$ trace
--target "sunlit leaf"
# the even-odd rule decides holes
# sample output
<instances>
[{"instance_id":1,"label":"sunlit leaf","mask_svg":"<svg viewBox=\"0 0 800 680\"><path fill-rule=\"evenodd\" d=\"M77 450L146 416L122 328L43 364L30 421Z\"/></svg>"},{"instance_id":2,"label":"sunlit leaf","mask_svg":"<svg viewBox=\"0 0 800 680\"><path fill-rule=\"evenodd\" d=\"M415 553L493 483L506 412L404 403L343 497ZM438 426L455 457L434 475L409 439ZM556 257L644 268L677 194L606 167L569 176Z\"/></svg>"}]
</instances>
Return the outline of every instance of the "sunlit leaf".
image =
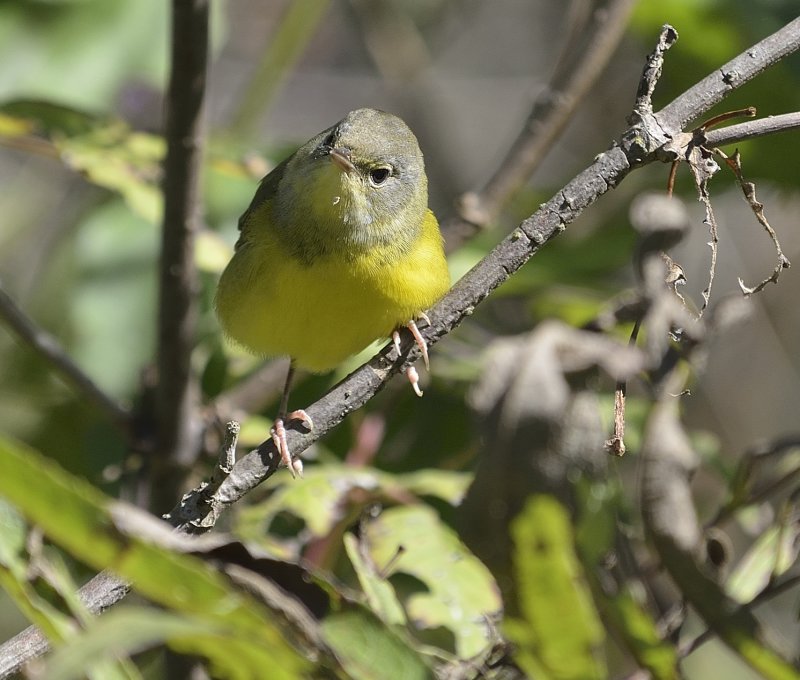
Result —
<instances>
[{"instance_id":1,"label":"sunlit leaf","mask_svg":"<svg viewBox=\"0 0 800 680\"><path fill-rule=\"evenodd\" d=\"M443 627L451 631L455 638L456 652L459 657L465 659L477 656L486 650L491 638L488 621L497 616L502 608L499 590L490 572L461 542L455 532L444 524L430 506L416 505L390 508L364 526L362 535L372 560L388 577L399 574L409 574L423 583L428 590L410 594L405 601L405 608L413 624L420 629L433 629Z\"/></svg>"},{"instance_id":2,"label":"sunlit leaf","mask_svg":"<svg viewBox=\"0 0 800 680\"><path fill-rule=\"evenodd\" d=\"M607 677L601 653L604 636L604 630L594 606L574 549L572 529L567 511L555 498L541 495L530 498L522 511L511 523L511 534L515 545L514 564L520 611L523 618L504 623L505 632L518 647L517 660L529 674L544 671L544 676L561 680L587 680Z\"/></svg>"},{"instance_id":3,"label":"sunlit leaf","mask_svg":"<svg viewBox=\"0 0 800 680\"><path fill-rule=\"evenodd\" d=\"M345 465L327 464L323 466L307 466L302 484L290 484L277 480L271 483L276 487L267 500L241 510L237 522L237 533L259 543L277 516L288 513L301 520L305 527L304 538L326 536L344 517L348 509L347 498L350 493L358 489L370 492L378 496L394 497L398 491L434 496L455 504L461 500L468 484L469 474L428 470L406 475L394 475L369 468L355 468ZM260 430L262 440L264 432L269 430Z\"/></svg>"},{"instance_id":4,"label":"sunlit leaf","mask_svg":"<svg viewBox=\"0 0 800 680\"><path fill-rule=\"evenodd\" d=\"M57 650L46 660L44 676L52 680L71 680L84 677L88 669L94 668L100 660L127 657L162 643L166 640L182 636L199 635L209 635L209 626L173 614L150 608L122 606L108 612L100 619L95 619L78 635L72 638L69 644ZM106 677L130 677L119 673L115 676Z\"/></svg>"},{"instance_id":5,"label":"sunlit leaf","mask_svg":"<svg viewBox=\"0 0 800 680\"><path fill-rule=\"evenodd\" d=\"M577 485L579 504L581 510L576 528L575 539L578 554L585 568L585 575L604 621L616 631L618 637L631 652L642 668L647 669L655 680L676 680L679 676L677 652L672 644L664 639L653 618L627 585L623 585L617 589L605 587L598 574L605 570L604 564L606 556L614 554L615 548L617 515L615 506L619 501L608 481Z\"/></svg>"},{"instance_id":6,"label":"sunlit leaf","mask_svg":"<svg viewBox=\"0 0 800 680\"><path fill-rule=\"evenodd\" d=\"M21 515L9 504L0 497L0 586L15 603L22 613L33 623L39 626L46 636L53 642L58 642L68 635L72 624L69 616L60 610L40 594L34 586L29 577L29 558L26 550L27 528Z\"/></svg>"},{"instance_id":7,"label":"sunlit leaf","mask_svg":"<svg viewBox=\"0 0 800 680\"><path fill-rule=\"evenodd\" d=\"M114 502L86 483L70 476L32 450L5 439L0 439L0 466L5 472L0 478L0 494L17 507L31 522L35 523L55 542L79 559L98 570L112 566L119 575L134 582L139 593L169 610L194 618L216 631L208 635L172 638L167 642L180 651L207 657L220 676L235 678L257 677L263 667L274 665L273 678L294 678L308 665L285 640L270 611L258 602L236 590L214 569L197 558L169 551L137 536L136 529L155 521L142 515L137 525L135 511Z\"/></svg>"},{"instance_id":8,"label":"sunlit leaf","mask_svg":"<svg viewBox=\"0 0 800 680\"><path fill-rule=\"evenodd\" d=\"M771 526L761 533L732 571L725 585L726 592L735 600L743 604L751 602L755 596L767 586L771 578L779 576L787 571L795 562L800 551L800 523L796 520L785 526Z\"/></svg>"},{"instance_id":9,"label":"sunlit leaf","mask_svg":"<svg viewBox=\"0 0 800 680\"><path fill-rule=\"evenodd\" d=\"M130 209L153 224L161 221L162 197L160 184L161 164L165 151L165 142L160 136L132 130L121 120L95 117L83 112L44 102L19 101L6 104L0 111L0 134L10 137L27 136L31 151L42 145L50 145L49 152L58 154L67 166L80 173L92 183L122 195Z\"/></svg>"},{"instance_id":10,"label":"sunlit leaf","mask_svg":"<svg viewBox=\"0 0 800 680\"><path fill-rule=\"evenodd\" d=\"M472 481L472 475L459 472L431 469L424 469L415 472L397 475L396 480L402 486L420 495L438 498L454 506L460 505Z\"/></svg>"},{"instance_id":11,"label":"sunlit leaf","mask_svg":"<svg viewBox=\"0 0 800 680\"><path fill-rule=\"evenodd\" d=\"M55 136L54 141L63 159L69 166L85 175L87 179L97 185L122 194L130 209L153 224L161 222L162 200L160 181L161 162L166 147L162 138L144 133L132 131L121 121L112 121L104 125L99 125L87 134L68 137Z\"/></svg>"},{"instance_id":12,"label":"sunlit leaf","mask_svg":"<svg viewBox=\"0 0 800 680\"><path fill-rule=\"evenodd\" d=\"M362 554L362 546L357 538L349 533L344 536L344 543L347 554L355 570L371 611L387 624L398 624L402 625L406 623L406 617L394 591L384 574L379 573L371 559Z\"/></svg>"}]
</instances>

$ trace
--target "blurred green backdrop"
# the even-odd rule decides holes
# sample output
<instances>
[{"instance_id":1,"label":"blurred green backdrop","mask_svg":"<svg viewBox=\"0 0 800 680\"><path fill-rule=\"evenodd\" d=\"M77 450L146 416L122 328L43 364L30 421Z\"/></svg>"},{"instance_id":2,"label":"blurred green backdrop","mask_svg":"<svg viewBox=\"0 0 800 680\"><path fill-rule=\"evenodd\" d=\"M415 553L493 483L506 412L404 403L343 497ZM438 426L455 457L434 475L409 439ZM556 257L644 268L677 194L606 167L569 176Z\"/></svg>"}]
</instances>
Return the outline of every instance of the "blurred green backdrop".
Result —
<instances>
[{"instance_id":1,"label":"blurred green backdrop","mask_svg":"<svg viewBox=\"0 0 800 680\"><path fill-rule=\"evenodd\" d=\"M236 220L250 199L258 177L293 148L352 109L369 105L404 117L420 139L428 167L432 207L444 219L461 193L481 186L503 156L564 49L565 2L430 0L384 3L385 16L358 1L305 2L288 20L289 3L234 0L214 3L203 211L206 227L197 245L203 304L194 359L208 399L254 368L256 361L222 342L211 307L214 283L236 237ZM116 399L132 404L154 352L162 109L167 70L168 4L160 0L16 0L0 3L0 282L36 323L57 337L84 370ZM526 331L543 318L559 317L577 325L589 319L632 280L630 261L634 238L627 221L627 206L639 191L665 187L667 168L653 166L632 175L539 255L434 351L432 381L420 403L405 385L395 384L323 441L314 454L321 462L344 458L370 414L377 414L384 432L374 465L396 473L427 467L471 471L478 442L464 396L479 373L484 349L494 337ZM655 99L660 105L797 14L794 0L671 0L639 3L622 47L554 150L493 228L454 252L450 265L455 279L624 130L644 57L664 21L676 26L681 39L669 53ZM800 315L794 270L754 299L735 336L715 345L686 409L687 422L704 434L712 464L698 474L701 511L717 502L726 488L718 473L754 442L796 429L800 388ZM49 367L0 326L0 430L30 444L112 494L119 493L127 461L124 441L106 419L54 376ZM799 134L789 133L740 145L746 177L753 179L790 260L800 255ZM722 174L713 186L722 235L715 296L735 294L739 275L748 283L762 279L772 267L771 245L745 207L732 177ZM756 105L761 115L800 110L800 61L796 54L737 92L717 110ZM686 271L688 295L697 302L707 276L707 234L687 173L679 175L678 188L689 201L696 228L675 255ZM685 664L689 677L754 677L717 645L708 645ZM293 394L295 404L308 403L359 362L356 358L331 376L308 377ZM247 443L260 441L276 405L271 402L244 427ZM629 457L614 463L619 480L635 480L637 431L631 427ZM9 636L23 624L10 608L0 609L0 637ZM790 635L791 608L778 605L767 615Z\"/></svg>"}]
</instances>

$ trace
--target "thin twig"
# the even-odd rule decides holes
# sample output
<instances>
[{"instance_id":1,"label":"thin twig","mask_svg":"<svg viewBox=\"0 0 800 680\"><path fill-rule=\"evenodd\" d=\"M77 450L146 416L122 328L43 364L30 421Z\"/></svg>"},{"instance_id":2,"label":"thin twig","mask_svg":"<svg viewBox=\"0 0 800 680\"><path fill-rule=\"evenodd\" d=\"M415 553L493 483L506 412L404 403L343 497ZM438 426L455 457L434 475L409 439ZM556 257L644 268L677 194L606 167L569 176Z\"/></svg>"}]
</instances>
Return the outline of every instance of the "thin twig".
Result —
<instances>
[{"instance_id":1,"label":"thin twig","mask_svg":"<svg viewBox=\"0 0 800 680\"><path fill-rule=\"evenodd\" d=\"M154 464L154 485L159 497L154 499L155 507L174 498L183 476L182 471L197 457L200 428L196 424L198 390L191 363L197 313L197 275L194 263L194 239L199 227L200 173L203 147L202 122L206 78L209 0L173 0L172 21L172 63L167 99L164 224L162 232L159 291L158 339L157 350L158 380L156 397L157 444Z\"/></svg>"},{"instance_id":2,"label":"thin twig","mask_svg":"<svg viewBox=\"0 0 800 680\"><path fill-rule=\"evenodd\" d=\"M508 201L527 181L539 166L562 133L578 108L605 69L624 34L629 15L635 3L631 0L611 0L606 7L595 11L588 29L587 43L579 58L572 61L567 68L559 68L544 91L538 96L521 132L491 178L480 191L465 194L459 200L459 217L443 224L448 251L452 252L478 229L486 227L496 218Z\"/></svg>"},{"instance_id":3,"label":"thin twig","mask_svg":"<svg viewBox=\"0 0 800 680\"><path fill-rule=\"evenodd\" d=\"M652 98L658 81L662 73L665 55L678 39L678 33L671 25L665 24L660 31L657 43L653 51L648 55L639 84L633 109L634 116L641 118L653 113ZM632 118L628 120L632 124L636 123L636 118Z\"/></svg>"},{"instance_id":4,"label":"thin twig","mask_svg":"<svg viewBox=\"0 0 800 680\"><path fill-rule=\"evenodd\" d=\"M512 196L518 192L542 162L573 116L578 107L605 69L624 34L635 0L612 0L607 6L594 12L588 30L588 41L585 48L568 68L560 68L542 93L537 97L532 110L521 133L511 146L508 154L481 192L481 205L488 221L493 220Z\"/></svg>"},{"instance_id":5,"label":"thin twig","mask_svg":"<svg viewBox=\"0 0 800 680\"><path fill-rule=\"evenodd\" d=\"M709 168L704 162L704 151L699 148L692 149L689 165L694 178L699 200L703 203L705 210L704 222L708 226L710 239L708 243L711 251L707 286L702 292L703 302L698 313L698 318L702 317L709 304L716 271L718 248L718 230L715 216L708 191L708 180L718 167L714 164Z\"/></svg>"},{"instance_id":6,"label":"thin twig","mask_svg":"<svg viewBox=\"0 0 800 680\"><path fill-rule=\"evenodd\" d=\"M763 487L755 490L745 497L733 497L723 506L719 510L712 520L706 525L706 529L718 526L726 521L742 508L760 503L775 495L785 487L793 485L800 477L800 467L795 467ZM744 480L739 483L746 483L757 469L759 465L769 464L771 470L774 459L800 447L800 435L789 435L747 451L742 456L739 470L737 477L744 476Z\"/></svg>"},{"instance_id":7,"label":"thin twig","mask_svg":"<svg viewBox=\"0 0 800 680\"><path fill-rule=\"evenodd\" d=\"M795 130L800 128L800 111L791 113L782 114L745 122L709 131L705 133L707 145L711 147L717 147L780 132Z\"/></svg>"},{"instance_id":8,"label":"thin twig","mask_svg":"<svg viewBox=\"0 0 800 680\"><path fill-rule=\"evenodd\" d=\"M775 231L769 223L764 213L764 205L756 199L754 183L745 180L743 174L740 155L738 149L731 157L719 149L715 149L715 153L722 157L728 166L734 173L746 200L757 220L765 230L773 244L777 254L777 262L771 275L767 277L754 287L746 286L740 277L738 281L741 290L746 297L759 292L770 282L777 283L780 273L785 269L789 268L791 263L784 254Z\"/></svg>"},{"instance_id":9,"label":"thin twig","mask_svg":"<svg viewBox=\"0 0 800 680\"><path fill-rule=\"evenodd\" d=\"M800 18L796 18L771 35L746 50L701 80L662 109L658 114L658 119L667 129L678 130L683 129L687 123L697 119L732 92L782 59L800 49Z\"/></svg>"},{"instance_id":10,"label":"thin twig","mask_svg":"<svg viewBox=\"0 0 800 680\"><path fill-rule=\"evenodd\" d=\"M65 381L102 410L117 425L125 428L129 425L130 413L128 409L110 397L73 361L65 350L54 337L34 324L0 285L0 316L21 341L40 355Z\"/></svg>"},{"instance_id":11,"label":"thin twig","mask_svg":"<svg viewBox=\"0 0 800 680\"><path fill-rule=\"evenodd\" d=\"M705 132L719 126L722 123L737 118L746 117L753 118L757 112L755 107L750 106L743 109L739 109L725 112L712 117L706 120L698 129Z\"/></svg>"},{"instance_id":12,"label":"thin twig","mask_svg":"<svg viewBox=\"0 0 800 680\"><path fill-rule=\"evenodd\" d=\"M780 582L775 582L759 593L750 603L751 606L760 604L780 595L796 586L800 585L800 575L790 577ZM684 659L704 644L715 637L716 633L713 629L707 629L691 640L681 645L678 650L678 657Z\"/></svg>"},{"instance_id":13,"label":"thin twig","mask_svg":"<svg viewBox=\"0 0 800 680\"><path fill-rule=\"evenodd\" d=\"M627 381L621 381L616 384L615 392L613 436L605 442L606 448L614 455L620 457L624 455L626 451L624 440ZM641 319L636 319L629 338L629 346L635 346L637 342L641 326Z\"/></svg>"},{"instance_id":14,"label":"thin twig","mask_svg":"<svg viewBox=\"0 0 800 680\"><path fill-rule=\"evenodd\" d=\"M217 463L209 481L205 481L189 492L184 494L177 506L169 513L163 516L166 520L186 533L203 533L215 523L218 516L213 505L213 500L220 487L233 470L236 462L235 455L240 429L239 422L231 421L226 424L224 439L220 449Z\"/></svg>"}]
</instances>

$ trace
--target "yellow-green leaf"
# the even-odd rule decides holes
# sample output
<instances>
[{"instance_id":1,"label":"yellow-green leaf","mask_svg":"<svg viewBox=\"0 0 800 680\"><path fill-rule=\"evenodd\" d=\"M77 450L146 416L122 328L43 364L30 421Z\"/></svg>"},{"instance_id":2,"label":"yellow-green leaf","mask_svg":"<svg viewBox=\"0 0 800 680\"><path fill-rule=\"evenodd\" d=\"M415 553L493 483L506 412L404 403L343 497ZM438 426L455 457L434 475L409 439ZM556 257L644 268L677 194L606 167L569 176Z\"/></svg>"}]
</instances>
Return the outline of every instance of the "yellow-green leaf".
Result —
<instances>
[{"instance_id":1,"label":"yellow-green leaf","mask_svg":"<svg viewBox=\"0 0 800 680\"><path fill-rule=\"evenodd\" d=\"M502 608L499 590L489 570L461 543L456 533L442 522L434 510L427 506L414 505L390 508L363 528L362 534L373 562L387 575L408 574L420 580L428 589L424 592L413 593L405 599L405 608L413 624L422 629L448 628L455 638L456 654L463 659L473 658L487 651L492 639L489 621L496 617Z\"/></svg>"},{"instance_id":2,"label":"yellow-green leaf","mask_svg":"<svg viewBox=\"0 0 800 680\"><path fill-rule=\"evenodd\" d=\"M322 631L326 642L333 651L349 677L355 680L427 680L433 678L433 674L417 653L403 640L388 629L377 619L363 611L355 610L329 616L322 622Z\"/></svg>"},{"instance_id":3,"label":"yellow-green leaf","mask_svg":"<svg viewBox=\"0 0 800 680\"><path fill-rule=\"evenodd\" d=\"M503 624L508 637L520 650L517 660L529 675L544 671L544 677L560 680L588 680L605 678L607 674L601 650L604 639L604 630L596 611L575 550L571 523L566 509L552 496L539 495L530 498L522 511L511 523L511 535L515 546L513 564L522 620L512 620Z\"/></svg>"},{"instance_id":4,"label":"yellow-green leaf","mask_svg":"<svg viewBox=\"0 0 800 680\"><path fill-rule=\"evenodd\" d=\"M284 638L273 614L263 605L246 594L237 590L212 567L196 557L169 551L138 535L145 522L136 522L138 511L106 497L91 485L71 476L34 451L0 437L0 494L19 509L31 522L36 524L56 543L80 560L98 570L110 567L123 578L135 583L137 592L168 610L190 617L217 633L174 638L167 642L181 651L209 658L218 675L231 678L257 677L266 666L272 669L272 677L290 680L302 674L309 665Z\"/></svg>"}]
</instances>

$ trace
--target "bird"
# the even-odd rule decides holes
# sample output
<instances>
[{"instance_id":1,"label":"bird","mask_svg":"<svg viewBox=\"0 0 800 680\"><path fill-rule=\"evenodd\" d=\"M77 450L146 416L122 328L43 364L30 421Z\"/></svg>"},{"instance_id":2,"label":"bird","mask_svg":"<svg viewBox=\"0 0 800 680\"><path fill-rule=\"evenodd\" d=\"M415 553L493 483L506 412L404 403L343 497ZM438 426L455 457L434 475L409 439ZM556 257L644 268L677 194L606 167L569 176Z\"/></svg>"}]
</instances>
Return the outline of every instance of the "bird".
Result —
<instances>
[{"instance_id":1,"label":"bird","mask_svg":"<svg viewBox=\"0 0 800 680\"><path fill-rule=\"evenodd\" d=\"M429 320L425 312L449 290L450 278L438 220L428 206L428 189L423 156L416 137L404 121L390 113L365 107L348 113L340 121L310 139L262 179L250 204L239 220L240 235L231 259L220 277L214 303L223 332L233 341L259 356L288 356L290 360L279 409L270 433L283 463L293 475L302 472L302 463L291 455L287 442L285 423L297 419L310 431L314 424L302 409L287 414L290 389L296 368L318 373L326 372L379 338L392 338L399 352L399 328L408 327L428 367L427 347L415 320ZM422 396L413 366L406 372L417 395Z\"/></svg>"}]
</instances>

